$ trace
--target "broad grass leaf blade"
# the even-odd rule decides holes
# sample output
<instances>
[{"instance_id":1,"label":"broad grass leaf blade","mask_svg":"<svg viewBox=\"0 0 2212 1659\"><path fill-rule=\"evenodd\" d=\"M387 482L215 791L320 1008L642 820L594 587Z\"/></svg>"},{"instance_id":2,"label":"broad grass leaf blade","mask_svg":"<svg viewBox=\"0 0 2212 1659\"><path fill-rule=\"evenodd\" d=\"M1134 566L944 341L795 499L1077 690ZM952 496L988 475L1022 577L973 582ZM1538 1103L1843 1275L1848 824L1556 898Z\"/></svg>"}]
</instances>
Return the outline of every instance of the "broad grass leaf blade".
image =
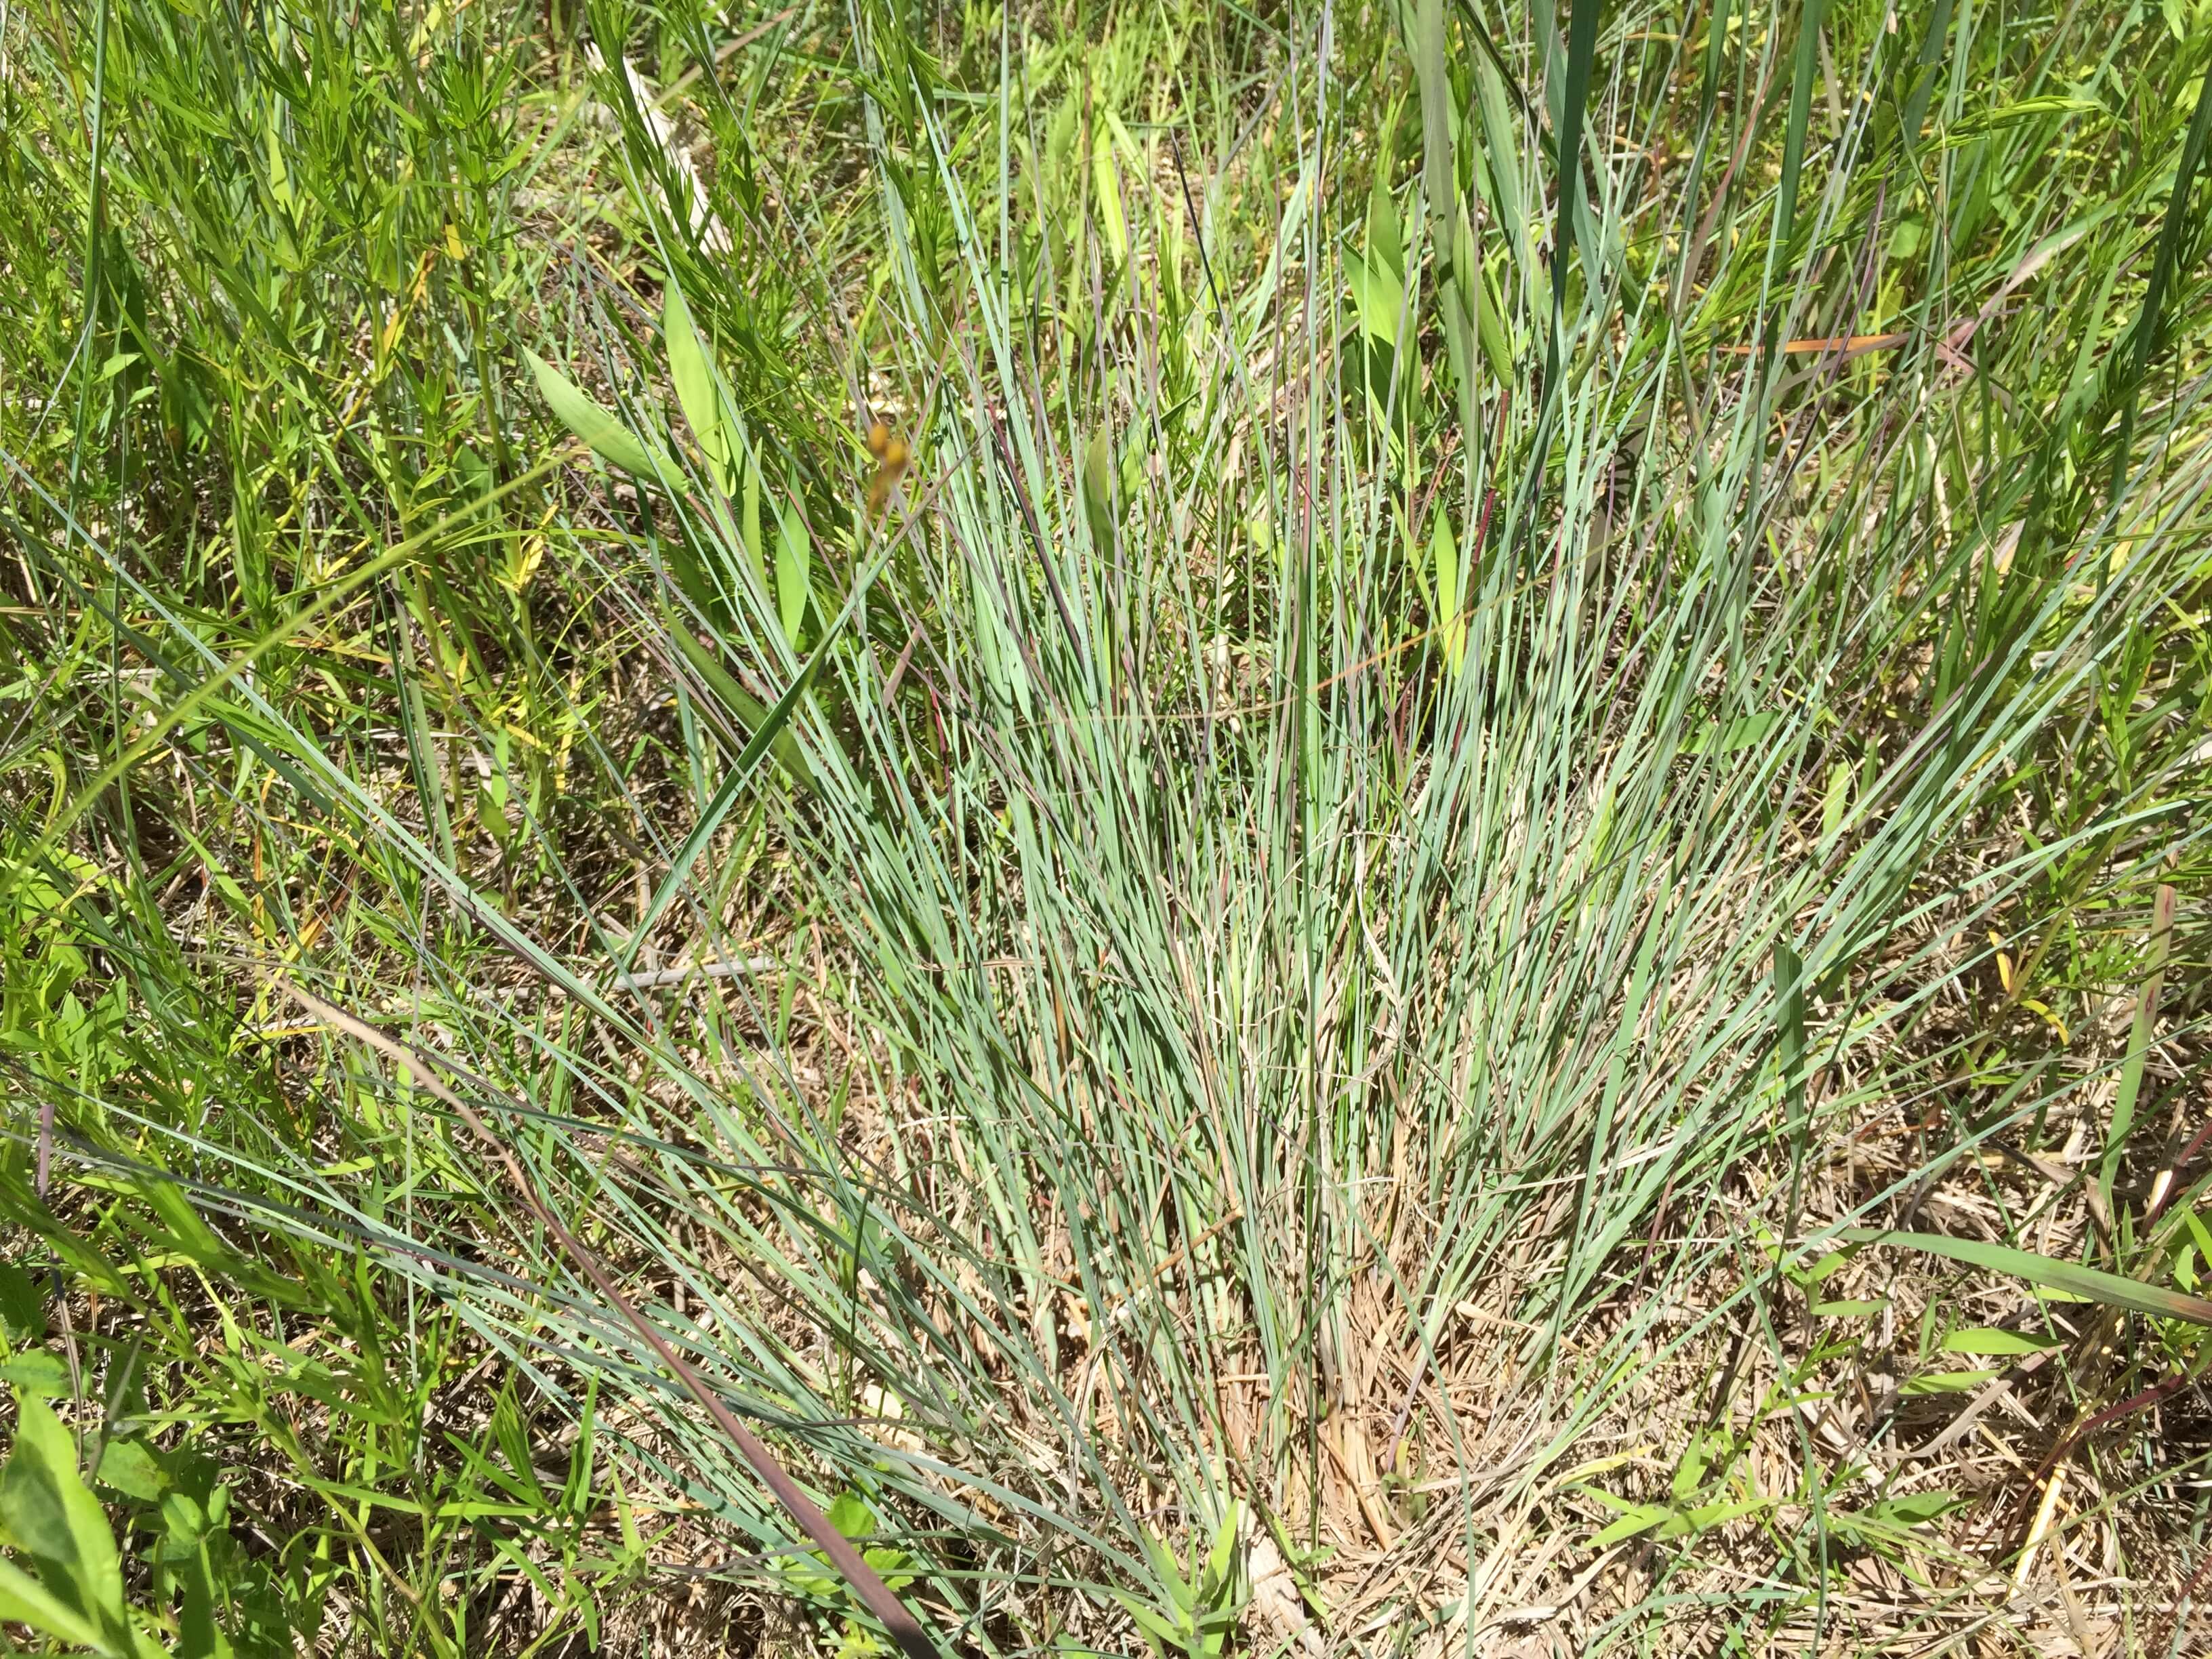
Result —
<instances>
[{"instance_id":1,"label":"broad grass leaf blade","mask_svg":"<svg viewBox=\"0 0 2212 1659\"><path fill-rule=\"evenodd\" d=\"M667 287L663 315L663 330L671 376L679 404L701 449L714 467L718 482L726 477L738 449L724 414L723 403L713 363L696 329L680 289L672 281Z\"/></svg>"},{"instance_id":2,"label":"broad grass leaf blade","mask_svg":"<svg viewBox=\"0 0 2212 1659\"><path fill-rule=\"evenodd\" d=\"M826 641L757 725L693 829L675 855L668 872L633 933L630 947L623 953L621 966L627 972L636 950L675 900L700 856L710 844L763 759L784 737L798 703L817 676L828 649Z\"/></svg>"},{"instance_id":3,"label":"broad grass leaf blade","mask_svg":"<svg viewBox=\"0 0 2212 1659\"><path fill-rule=\"evenodd\" d=\"M657 455L621 423L616 416L588 396L560 370L526 348L523 353L532 368L542 396L560 422L605 460L646 480L659 480L674 471L665 458Z\"/></svg>"},{"instance_id":4,"label":"broad grass leaf blade","mask_svg":"<svg viewBox=\"0 0 2212 1659\"><path fill-rule=\"evenodd\" d=\"M1946 1337L1942 1346L1944 1352L1979 1356L2014 1356L2039 1352L2057 1346L2057 1339L1998 1328L1978 1327L1956 1331Z\"/></svg>"},{"instance_id":5,"label":"broad grass leaf blade","mask_svg":"<svg viewBox=\"0 0 2212 1659\"><path fill-rule=\"evenodd\" d=\"M1981 1241L1917 1233L1852 1228L1841 1235L1849 1241L1907 1249L1943 1257L2153 1317L2177 1319L2212 1328L2212 1300L2147 1284L2105 1271Z\"/></svg>"},{"instance_id":6,"label":"broad grass leaf blade","mask_svg":"<svg viewBox=\"0 0 2212 1659\"><path fill-rule=\"evenodd\" d=\"M1456 209L1450 134L1451 107L1443 0L1420 0L1417 14L1413 56L1420 100L1423 135L1423 181L1431 214L1446 246Z\"/></svg>"},{"instance_id":7,"label":"broad grass leaf blade","mask_svg":"<svg viewBox=\"0 0 2212 1659\"><path fill-rule=\"evenodd\" d=\"M1102 121L1094 135L1092 157L1097 217L1117 266L1127 263L1128 250L1127 229L1118 185L1110 132Z\"/></svg>"},{"instance_id":8,"label":"broad grass leaf blade","mask_svg":"<svg viewBox=\"0 0 2212 1659\"><path fill-rule=\"evenodd\" d=\"M811 558L811 538L804 520L795 507L787 507L780 514L776 552L776 597L781 623L794 651L802 649L802 629L810 592Z\"/></svg>"},{"instance_id":9,"label":"broad grass leaf blade","mask_svg":"<svg viewBox=\"0 0 2212 1659\"><path fill-rule=\"evenodd\" d=\"M1647 1504L1635 1507L1609 1523L1588 1541L1585 1548L1597 1550L1647 1532L1668 1521L1674 1512L1662 1505Z\"/></svg>"},{"instance_id":10,"label":"broad grass leaf blade","mask_svg":"<svg viewBox=\"0 0 2212 1659\"><path fill-rule=\"evenodd\" d=\"M1954 0L1939 0L1930 15L1916 63L1911 90L1906 98L1900 124L1901 140L1908 152L1918 146L1922 127L1939 80L1946 40L1950 33ZM1723 33L1716 23L1714 33L1717 45Z\"/></svg>"},{"instance_id":11,"label":"broad grass leaf blade","mask_svg":"<svg viewBox=\"0 0 2212 1659\"><path fill-rule=\"evenodd\" d=\"M711 649L670 609L664 606L662 613L666 635L747 738L760 730L768 720L769 709L736 680ZM795 782L810 790L818 786L799 743L787 727L777 733L771 746L776 759Z\"/></svg>"},{"instance_id":12,"label":"broad grass leaf blade","mask_svg":"<svg viewBox=\"0 0 2212 1659\"><path fill-rule=\"evenodd\" d=\"M1111 555L1115 546L1112 442L1105 428L1102 427L1095 430L1085 447L1083 489L1085 510L1094 544L1102 553Z\"/></svg>"}]
</instances>

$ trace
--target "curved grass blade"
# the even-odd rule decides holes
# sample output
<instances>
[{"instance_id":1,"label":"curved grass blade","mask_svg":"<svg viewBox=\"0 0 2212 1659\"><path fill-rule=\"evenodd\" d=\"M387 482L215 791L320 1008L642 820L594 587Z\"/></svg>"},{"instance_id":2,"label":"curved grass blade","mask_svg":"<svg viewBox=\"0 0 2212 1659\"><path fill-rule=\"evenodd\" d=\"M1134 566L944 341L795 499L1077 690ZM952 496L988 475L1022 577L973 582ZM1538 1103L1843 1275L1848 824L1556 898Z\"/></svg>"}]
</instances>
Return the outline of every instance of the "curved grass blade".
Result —
<instances>
[{"instance_id":1,"label":"curved grass blade","mask_svg":"<svg viewBox=\"0 0 2212 1659\"><path fill-rule=\"evenodd\" d=\"M2086 1266L1980 1241L1919 1233L1850 1228L1840 1236L1850 1242L1899 1247L1947 1258L2152 1317L2178 1319L2212 1328L2212 1300L2144 1283Z\"/></svg>"}]
</instances>

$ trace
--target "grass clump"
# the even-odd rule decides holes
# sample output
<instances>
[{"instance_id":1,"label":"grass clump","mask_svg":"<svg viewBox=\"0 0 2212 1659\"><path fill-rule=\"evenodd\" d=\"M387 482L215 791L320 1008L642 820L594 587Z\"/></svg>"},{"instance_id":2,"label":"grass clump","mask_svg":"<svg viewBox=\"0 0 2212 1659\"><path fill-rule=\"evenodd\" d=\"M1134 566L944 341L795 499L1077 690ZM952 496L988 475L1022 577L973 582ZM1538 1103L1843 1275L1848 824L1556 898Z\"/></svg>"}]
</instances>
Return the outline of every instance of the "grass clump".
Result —
<instances>
[{"instance_id":1,"label":"grass clump","mask_svg":"<svg viewBox=\"0 0 2212 1659\"><path fill-rule=\"evenodd\" d=\"M2203 1510L2204 770L2206 24L2193 13L1482 9L708 11L227 13L110 0L89 32L37 8L9 17L9 362L6 983L9 1374L25 1396L18 1454L59 1471L52 1396L122 1548L102 1641L520 1654L745 1645L1182 1654L1942 1647L2189 1651ZM821 1513L810 1536L757 1480L753 1433Z\"/></svg>"}]
</instances>

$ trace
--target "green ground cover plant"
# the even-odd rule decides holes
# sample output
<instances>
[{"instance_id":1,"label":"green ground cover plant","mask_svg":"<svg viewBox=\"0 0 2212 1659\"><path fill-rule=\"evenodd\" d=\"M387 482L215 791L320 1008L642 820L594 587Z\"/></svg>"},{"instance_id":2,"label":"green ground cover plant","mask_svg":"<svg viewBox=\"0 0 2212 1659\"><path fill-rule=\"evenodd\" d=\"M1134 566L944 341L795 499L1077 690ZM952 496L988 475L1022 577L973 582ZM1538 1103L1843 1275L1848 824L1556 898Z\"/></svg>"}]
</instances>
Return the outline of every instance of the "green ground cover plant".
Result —
<instances>
[{"instance_id":1,"label":"green ground cover plant","mask_svg":"<svg viewBox=\"0 0 2212 1659\"><path fill-rule=\"evenodd\" d=\"M2203 5L1390 3L337 5L331 0L21 0L0 14L0 1373L12 1390L0 1513L0 1622L31 1651L229 1653L1334 1654L2197 1652L2206 1639L2212 1103L2204 1064L2212 575L2212 10Z\"/></svg>"}]
</instances>

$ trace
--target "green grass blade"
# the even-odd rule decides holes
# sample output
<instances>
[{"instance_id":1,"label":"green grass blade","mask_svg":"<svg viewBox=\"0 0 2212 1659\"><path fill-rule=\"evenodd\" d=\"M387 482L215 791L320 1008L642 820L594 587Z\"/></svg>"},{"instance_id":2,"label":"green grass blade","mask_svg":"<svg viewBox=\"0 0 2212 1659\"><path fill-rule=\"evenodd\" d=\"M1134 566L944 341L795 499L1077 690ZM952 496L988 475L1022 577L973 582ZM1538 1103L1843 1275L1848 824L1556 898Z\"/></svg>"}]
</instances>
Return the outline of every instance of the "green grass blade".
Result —
<instances>
[{"instance_id":1,"label":"green grass blade","mask_svg":"<svg viewBox=\"0 0 2212 1659\"><path fill-rule=\"evenodd\" d=\"M1844 1230L1838 1236L1849 1242L1905 1249L1938 1256L2148 1316L2212 1326L2212 1300L2145 1283L2099 1269L1983 1241L1911 1232L1855 1228Z\"/></svg>"}]
</instances>

